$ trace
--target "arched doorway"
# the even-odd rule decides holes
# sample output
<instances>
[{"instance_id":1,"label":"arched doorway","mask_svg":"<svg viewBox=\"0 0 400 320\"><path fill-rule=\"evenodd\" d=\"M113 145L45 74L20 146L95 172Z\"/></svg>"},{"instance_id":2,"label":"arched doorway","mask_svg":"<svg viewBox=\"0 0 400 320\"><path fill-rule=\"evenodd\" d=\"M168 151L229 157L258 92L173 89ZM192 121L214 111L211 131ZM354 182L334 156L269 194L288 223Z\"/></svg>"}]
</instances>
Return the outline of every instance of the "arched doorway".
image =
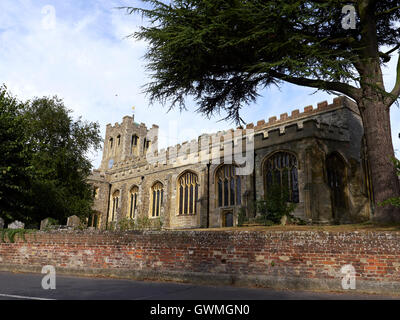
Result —
<instances>
[{"instance_id":1,"label":"arched doorway","mask_svg":"<svg viewBox=\"0 0 400 320\"><path fill-rule=\"evenodd\" d=\"M328 156L326 160L326 164L328 184L331 190L331 196L332 212L333 218L335 222L339 222L343 216L347 213L348 207L346 192L347 181L346 176L346 164L343 158L338 153L334 152Z\"/></svg>"}]
</instances>

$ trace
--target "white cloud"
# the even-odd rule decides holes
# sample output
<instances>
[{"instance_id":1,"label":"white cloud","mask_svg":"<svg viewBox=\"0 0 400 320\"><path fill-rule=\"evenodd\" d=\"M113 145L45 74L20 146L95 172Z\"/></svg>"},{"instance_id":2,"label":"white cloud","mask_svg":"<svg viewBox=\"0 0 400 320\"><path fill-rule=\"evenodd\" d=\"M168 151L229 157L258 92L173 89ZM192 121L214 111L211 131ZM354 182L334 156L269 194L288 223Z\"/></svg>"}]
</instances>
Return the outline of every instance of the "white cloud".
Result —
<instances>
[{"instance_id":1,"label":"white cloud","mask_svg":"<svg viewBox=\"0 0 400 320\"><path fill-rule=\"evenodd\" d=\"M59 95L73 112L76 117L81 116L86 120L99 122L104 133L106 124L120 122L123 116L131 113L131 107L136 106L135 119L148 125L157 124L166 132L165 144L171 145L195 138L203 132L212 132L236 126L227 122L218 122L219 117L208 120L199 114L193 112L196 107L192 105L189 112L173 111L167 114L165 109L158 105L148 108L148 101L142 93L142 86L149 81L144 67L146 62L142 58L145 52L146 44L126 37L136 31L143 22L139 15L128 15L115 7L132 4L131 0L95 1L78 0L73 3L60 0L1 0L0 5L0 75L11 91L21 99L27 99L37 96ZM262 91L263 95L256 104L243 108L242 117L247 122L253 122L296 109L325 100L331 101L333 97L325 93L310 95L314 90L285 84L280 91L274 87ZM55 7L55 23L53 28L44 27L43 22L49 11L42 12L43 8L49 5ZM169 123L178 121L180 129L177 133L169 133ZM94 156L94 165L99 166L101 153ZM392 112L398 124L399 110ZM393 130L400 131L399 127L394 124ZM388 73L393 73L391 64Z\"/></svg>"}]
</instances>

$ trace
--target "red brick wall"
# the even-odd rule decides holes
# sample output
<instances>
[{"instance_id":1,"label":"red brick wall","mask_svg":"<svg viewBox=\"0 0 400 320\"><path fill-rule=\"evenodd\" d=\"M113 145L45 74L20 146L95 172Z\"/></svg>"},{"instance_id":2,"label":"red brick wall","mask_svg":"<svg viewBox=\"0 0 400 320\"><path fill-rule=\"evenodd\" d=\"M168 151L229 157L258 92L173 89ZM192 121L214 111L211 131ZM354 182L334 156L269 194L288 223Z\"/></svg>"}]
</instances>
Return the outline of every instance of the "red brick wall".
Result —
<instances>
[{"instance_id":1,"label":"red brick wall","mask_svg":"<svg viewBox=\"0 0 400 320\"><path fill-rule=\"evenodd\" d=\"M352 264L356 271L357 289L362 291L385 292L400 293L400 233L371 232L341 233L293 231L277 232L213 232L203 231L161 232L91 233L77 232L68 232L39 233L26 235L26 242L20 239L13 243L0 243L0 270L37 270L47 264L55 265L57 272L113 275L122 277L178 280L213 283L230 283L295 288L341 289L341 278L340 270L343 265Z\"/></svg>"}]
</instances>

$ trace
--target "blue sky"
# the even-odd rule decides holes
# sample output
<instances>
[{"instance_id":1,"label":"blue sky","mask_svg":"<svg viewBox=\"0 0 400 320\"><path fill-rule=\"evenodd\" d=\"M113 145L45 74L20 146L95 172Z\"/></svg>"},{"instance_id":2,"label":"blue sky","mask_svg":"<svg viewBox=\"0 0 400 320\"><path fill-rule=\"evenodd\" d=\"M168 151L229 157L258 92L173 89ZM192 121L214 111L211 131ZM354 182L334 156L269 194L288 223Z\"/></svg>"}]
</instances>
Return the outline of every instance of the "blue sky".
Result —
<instances>
[{"instance_id":1,"label":"blue sky","mask_svg":"<svg viewBox=\"0 0 400 320\"><path fill-rule=\"evenodd\" d=\"M145 123L149 128L153 124L160 125L160 146L164 147L192 139L203 133L229 129L235 125L225 121L219 121L223 115L208 119L194 112L197 106L189 103L189 111L181 113L177 110L168 113L159 105L149 106L148 98L142 93L142 86L151 80L145 70L146 61L142 58L146 50L146 43L125 38L137 29L143 22L140 16L129 15L115 7L130 5L135 6L141 5L139 1L124 0L0 0L0 81L5 83L12 93L22 99L29 99L36 96L51 96L56 95L64 100L66 106L73 111L73 116L100 123L103 138L106 124L120 122L123 116L132 114L132 106L135 106L135 121ZM312 89L286 84L280 88L272 87L260 92L261 96L255 104L242 108L242 118L248 123L264 119L310 105L316 106L318 102L326 100L331 103L333 96ZM398 135L400 131L400 109L393 105L392 110L392 132L395 149L400 151L400 145ZM387 89L393 87L397 57L393 57L388 66L384 71ZM98 167L101 160L101 152L90 154L94 166Z\"/></svg>"}]
</instances>

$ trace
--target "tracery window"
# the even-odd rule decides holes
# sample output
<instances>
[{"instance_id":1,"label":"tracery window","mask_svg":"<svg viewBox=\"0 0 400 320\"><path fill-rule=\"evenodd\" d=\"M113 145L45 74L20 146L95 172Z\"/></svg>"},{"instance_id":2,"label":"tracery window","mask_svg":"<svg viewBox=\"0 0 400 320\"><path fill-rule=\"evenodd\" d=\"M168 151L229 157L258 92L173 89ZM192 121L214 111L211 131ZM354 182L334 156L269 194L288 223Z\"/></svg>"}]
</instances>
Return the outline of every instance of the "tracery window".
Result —
<instances>
[{"instance_id":1,"label":"tracery window","mask_svg":"<svg viewBox=\"0 0 400 320\"><path fill-rule=\"evenodd\" d=\"M158 217L160 216L161 208L163 200L163 193L164 193L163 189L163 185L161 182L157 182L152 186L151 191L151 216L154 217Z\"/></svg>"},{"instance_id":2,"label":"tracery window","mask_svg":"<svg viewBox=\"0 0 400 320\"><path fill-rule=\"evenodd\" d=\"M217 170L216 175L217 199L217 206L220 207L240 205L241 203L241 177L236 174L236 167L233 165L223 165Z\"/></svg>"},{"instance_id":3,"label":"tracery window","mask_svg":"<svg viewBox=\"0 0 400 320\"><path fill-rule=\"evenodd\" d=\"M118 190L114 192L112 196L112 205L110 209L111 209L111 214L108 216L110 217L109 221L114 221L116 217L117 210L119 205L119 198L120 194L119 190Z\"/></svg>"},{"instance_id":4,"label":"tracery window","mask_svg":"<svg viewBox=\"0 0 400 320\"><path fill-rule=\"evenodd\" d=\"M129 217L130 219L134 219L136 216L137 207L138 201L138 197L139 189L137 186L133 186L130 191L129 202Z\"/></svg>"},{"instance_id":5,"label":"tracery window","mask_svg":"<svg viewBox=\"0 0 400 320\"><path fill-rule=\"evenodd\" d=\"M298 178L298 168L296 156L290 153L286 152L277 152L267 159L264 165L265 191L266 196L268 191L274 184L275 184L281 187L281 190L287 189L288 198L287 202L299 203Z\"/></svg>"},{"instance_id":6,"label":"tracery window","mask_svg":"<svg viewBox=\"0 0 400 320\"><path fill-rule=\"evenodd\" d=\"M179 209L179 215L193 214L197 214L197 204L199 189L199 183L197 174L190 172L186 172L178 179Z\"/></svg>"}]
</instances>

